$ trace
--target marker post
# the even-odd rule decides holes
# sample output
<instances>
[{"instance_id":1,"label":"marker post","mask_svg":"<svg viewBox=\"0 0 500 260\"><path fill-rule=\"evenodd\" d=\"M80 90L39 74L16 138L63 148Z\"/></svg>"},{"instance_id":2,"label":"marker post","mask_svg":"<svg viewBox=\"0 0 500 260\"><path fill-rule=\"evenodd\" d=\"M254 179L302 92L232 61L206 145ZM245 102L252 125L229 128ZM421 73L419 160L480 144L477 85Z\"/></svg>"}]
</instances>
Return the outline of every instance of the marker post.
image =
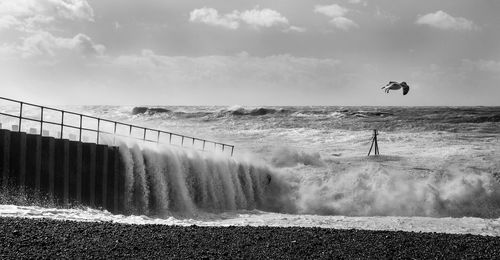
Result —
<instances>
[{"instance_id":1,"label":"marker post","mask_svg":"<svg viewBox=\"0 0 500 260\"><path fill-rule=\"evenodd\" d=\"M379 151L377 139L378 132L375 128L373 131L373 134L371 146L369 152L367 156L370 156L370 154L372 150L373 147L375 147L374 152L375 155L379 155Z\"/></svg>"}]
</instances>

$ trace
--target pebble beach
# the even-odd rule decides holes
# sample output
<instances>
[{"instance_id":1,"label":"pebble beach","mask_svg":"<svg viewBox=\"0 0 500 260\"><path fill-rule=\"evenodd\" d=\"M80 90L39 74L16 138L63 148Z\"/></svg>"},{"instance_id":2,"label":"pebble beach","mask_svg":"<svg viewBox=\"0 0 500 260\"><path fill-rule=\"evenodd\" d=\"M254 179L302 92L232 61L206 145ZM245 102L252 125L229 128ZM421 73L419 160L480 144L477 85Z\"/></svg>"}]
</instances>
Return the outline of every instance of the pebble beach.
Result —
<instances>
[{"instance_id":1,"label":"pebble beach","mask_svg":"<svg viewBox=\"0 0 500 260\"><path fill-rule=\"evenodd\" d=\"M500 255L500 238L490 236L464 235L435 233L423 233L396 231L343 230L319 228L283 227L207 227L194 226L142 225L121 224L106 222L84 222L41 219L9 218L0 218L0 259L58 259L62 258L111 259L119 258L148 259L324 259L477 259L498 259Z\"/></svg>"}]
</instances>

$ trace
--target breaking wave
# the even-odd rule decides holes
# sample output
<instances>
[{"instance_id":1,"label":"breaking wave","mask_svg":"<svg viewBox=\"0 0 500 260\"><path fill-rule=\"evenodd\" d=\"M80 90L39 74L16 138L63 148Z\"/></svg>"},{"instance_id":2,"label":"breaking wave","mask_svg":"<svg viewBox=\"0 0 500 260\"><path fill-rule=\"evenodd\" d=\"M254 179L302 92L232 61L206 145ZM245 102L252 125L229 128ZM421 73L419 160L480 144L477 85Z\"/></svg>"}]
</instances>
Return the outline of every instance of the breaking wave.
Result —
<instances>
[{"instance_id":1,"label":"breaking wave","mask_svg":"<svg viewBox=\"0 0 500 260\"><path fill-rule=\"evenodd\" d=\"M323 180L307 181L298 186L300 197L297 203L298 212L326 215L371 216L416 216L439 217L472 217L495 218L500 217L500 182L491 174L486 173L458 172L448 171L442 174L436 174L423 177L412 176L405 173L385 169L380 166L371 165L353 169L345 173Z\"/></svg>"},{"instance_id":2,"label":"breaking wave","mask_svg":"<svg viewBox=\"0 0 500 260\"><path fill-rule=\"evenodd\" d=\"M184 111L181 109L169 109L161 107L134 107L131 112L132 115L145 115L150 116L160 114L170 114L183 117L197 117L212 116L216 117L231 116L261 116L270 114L281 113L288 113L287 109L279 108L262 107L250 108L244 108L240 106L233 106L233 107L211 110L213 111Z\"/></svg>"},{"instance_id":3,"label":"breaking wave","mask_svg":"<svg viewBox=\"0 0 500 260\"><path fill-rule=\"evenodd\" d=\"M280 180L274 172L264 165L237 161L230 158L168 148L142 148L136 145L129 147L123 145L119 148L123 159L123 167L125 178L125 203L127 212L134 214L161 215L180 214L195 215L202 212L218 212L238 210L251 210L255 209L278 212L295 212L294 206L289 197L289 186Z\"/></svg>"},{"instance_id":4,"label":"breaking wave","mask_svg":"<svg viewBox=\"0 0 500 260\"><path fill-rule=\"evenodd\" d=\"M302 151L298 151L290 148L284 147L276 149L273 153L271 157L271 162L274 166L279 167L292 167L300 164L312 166L325 166L325 163L323 162L319 153L309 153Z\"/></svg>"},{"instance_id":5,"label":"breaking wave","mask_svg":"<svg viewBox=\"0 0 500 260\"><path fill-rule=\"evenodd\" d=\"M129 147L123 145L120 149L123 159L123 167L126 181L125 197L128 213L167 216L172 214L195 215L206 212L215 213L239 210L258 210L284 213L355 216L419 216L442 217L500 217L500 185L493 175L483 172L467 172L449 169L445 169L441 172L424 176L416 176L386 168L382 164L374 163L350 168L346 171L337 173L331 172L326 176L302 172L301 177L292 168L300 164L320 167L325 165L318 155L286 149L277 150L271 161L276 167L288 167L281 170L250 161L240 161L230 158L168 148L142 148L136 145Z\"/></svg>"},{"instance_id":6,"label":"breaking wave","mask_svg":"<svg viewBox=\"0 0 500 260\"><path fill-rule=\"evenodd\" d=\"M271 114L281 113L285 114L289 113L289 111L283 108L260 107L252 108L244 108L240 106L234 106L227 109L223 109L218 112L219 117L220 116L228 115L239 116L261 116Z\"/></svg>"},{"instance_id":7,"label":"breaking wave","mask_svg":"<svg viewBox=\"0 0 500 260\"><path fill-rule=\"evenodd\" d=\"M375 161L349 161L335 169L314 153L307 153L290 149L278 149L269 159L275 168L253 159L237 159L169 147L154 147L120 144L121 162L121 173L124 178L124 192L123 197L126 213L136 215L145 215L162 217L175 216L197 216L206 213L220 214L226 212L245 210L257 210L280 213L353 216L404 216L500 218L500 174L471 168L462 169L449 165L425 174L413 174L386 164L391 158L387 156L381 156ZM28 196L3 190L0 194L0 203L9 204L12 200L17 204L32 204Z\"/></svg>"}]
</instances>

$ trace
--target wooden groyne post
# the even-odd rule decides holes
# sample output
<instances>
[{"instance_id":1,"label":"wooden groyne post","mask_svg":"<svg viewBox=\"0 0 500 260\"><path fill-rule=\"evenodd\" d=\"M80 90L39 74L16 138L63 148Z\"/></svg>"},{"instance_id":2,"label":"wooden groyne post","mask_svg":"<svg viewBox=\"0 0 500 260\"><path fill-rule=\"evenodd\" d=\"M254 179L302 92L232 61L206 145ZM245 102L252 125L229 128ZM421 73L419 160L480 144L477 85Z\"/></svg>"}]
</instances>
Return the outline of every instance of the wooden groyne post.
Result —
<instances>
[{"instance_id":1,"label":"wooden groyne post","mask_svg":"<svg viewBox=\"0 0 500 260\"><path fill-rule=\"evenodd\" d=\"M373 133L372 140L370 149L367 156L369 156L374 146L374 153L375 155L379 155L379 151L377 138L378 132L375 128L373 131Z\"/></svg>"}]
</instances>

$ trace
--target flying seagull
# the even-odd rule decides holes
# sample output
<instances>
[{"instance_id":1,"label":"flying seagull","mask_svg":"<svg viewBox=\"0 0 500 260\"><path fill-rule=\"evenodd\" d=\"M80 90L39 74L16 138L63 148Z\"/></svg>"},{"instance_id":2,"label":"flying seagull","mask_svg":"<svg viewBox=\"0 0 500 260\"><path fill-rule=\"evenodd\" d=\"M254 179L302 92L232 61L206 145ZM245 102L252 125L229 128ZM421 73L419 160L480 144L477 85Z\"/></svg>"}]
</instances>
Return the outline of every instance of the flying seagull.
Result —
<instances>
[{"instance_id":1,"label":"flying seagull","mask_svg":"<svg viewBox=\"0 0 500 260\"><path fill-rule=\"evenodd\" d=\"M392 81L391 81L385 86L381 88L384 89L386 93L389 93L389 90L397 90L402 88L403 90L403 95L406 95L409 91L409 87L406 82L402 82L400 83Z\"/></svg>"}]
</instances>

